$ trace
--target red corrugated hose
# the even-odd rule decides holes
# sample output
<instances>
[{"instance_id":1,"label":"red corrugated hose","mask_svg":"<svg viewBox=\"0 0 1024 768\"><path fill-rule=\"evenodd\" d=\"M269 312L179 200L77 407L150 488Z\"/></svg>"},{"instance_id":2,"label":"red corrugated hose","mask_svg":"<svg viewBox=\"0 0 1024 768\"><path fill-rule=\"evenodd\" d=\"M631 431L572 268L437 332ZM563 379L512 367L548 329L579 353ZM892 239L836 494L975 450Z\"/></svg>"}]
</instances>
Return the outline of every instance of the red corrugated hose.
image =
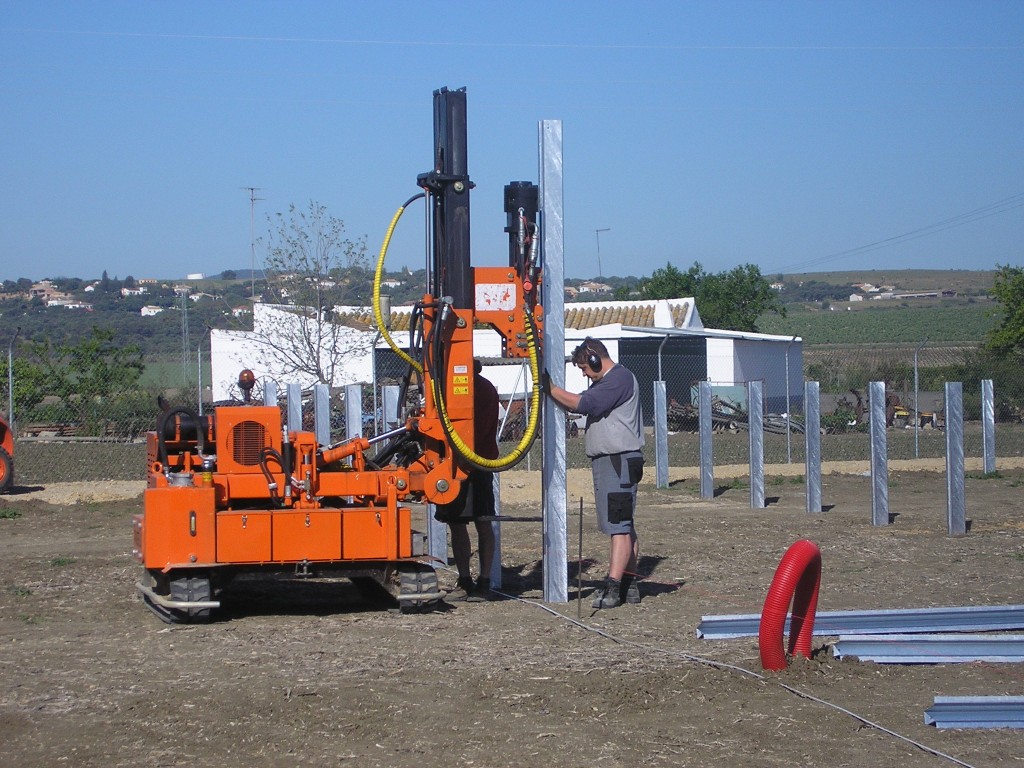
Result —
<instances>
[{"instance_id":1,"label":"red corrugated hose","mask_svg":"<svg viewBox=\"0 0 1024 768\"><path fill-rule=\"evenodd\" d=\"M762 665L765 670L776 671L787 668L787 656L783 647L783 637L786 617L792 601L792 614L789 638L789 653L810 658L814 623L821 573L821 555L819 547L810 540L799 540L788 549L779 564L764 603L759 628L759 648Z\"/></svg>"}]
</instances>

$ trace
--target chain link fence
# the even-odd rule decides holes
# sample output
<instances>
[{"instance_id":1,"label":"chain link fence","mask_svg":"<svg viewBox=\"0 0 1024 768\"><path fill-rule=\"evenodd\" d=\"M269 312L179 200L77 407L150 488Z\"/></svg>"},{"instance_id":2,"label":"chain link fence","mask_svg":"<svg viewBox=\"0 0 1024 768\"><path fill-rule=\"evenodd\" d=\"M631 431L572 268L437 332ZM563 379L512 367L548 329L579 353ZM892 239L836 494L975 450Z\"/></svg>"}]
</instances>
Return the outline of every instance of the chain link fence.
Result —
<instances>
[{"instance_id":1,"label":"chain link fence","mask_svg":"<svg viewBox=\"0 0 1024 768\"><path fill-rule=\"evenodd\" d=\"M766 465L804 462L803 381L819 381L822 429L821 452L823 462L869 459L867 388L870 381L887 382L888 455L890 459L944 458L943 383L956 380L963 384L965 456L982 456L981 381L991 379L995 388L996 456L1024 456L1024 372L1021 357L992 358L976 347L922 343L914 345L803 346L803 370L786 371L787 382L766 382L764 412L764 454ZM135 388L128 391L109 391L101 397L47 397L22 412L14 409L15 483L23 488L48 482L92 480L144 480L146 475L145 432L155 428L160 411L158 399L199 411L214 404L199 402L197 388ZM696 466L699 462L696 399L697 384L707 378L707 347L702 337L677 337L621 345L618 358L640 381L646 425L653 431L653 382L667 382L670 466ZM741 465L747 463L746 381L712 382L715 465ZM384 431L383 388L402 384L407 365L388 350L378 350L375 379L362 387L362 433L370 435ZM567 466L589 467L578 422L570 417L567 433ZM330 398L332 439L341 440L347 433L343 388ZM0 380L0 400L5 418L12 406L10 383L19 391L16 379L4 366ZM501 435L506 451L519 439L512 421ZM540 468L540 447L536 444L520 467ZM304 396L303 427L312 428L312 398ZM513 417L525 423L524 402L512 402ZM649 439L646 450L653 463L654 440ZM286 387L278 386L283 408ZM615 340L604 339L614 350ZM416 400L414 385L408 395Z\"/></svg>"}]
</instances>

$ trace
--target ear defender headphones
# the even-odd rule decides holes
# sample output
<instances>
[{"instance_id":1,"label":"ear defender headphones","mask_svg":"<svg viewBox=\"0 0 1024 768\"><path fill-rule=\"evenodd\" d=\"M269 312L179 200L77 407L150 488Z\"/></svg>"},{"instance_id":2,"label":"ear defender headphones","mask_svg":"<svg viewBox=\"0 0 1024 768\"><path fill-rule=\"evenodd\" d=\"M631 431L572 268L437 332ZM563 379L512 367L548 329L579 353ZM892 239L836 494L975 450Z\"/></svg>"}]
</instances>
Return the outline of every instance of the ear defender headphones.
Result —
<instances>
[{"instance_id":1,"label":"ear defender headphones","mask_svg":"<svg viewBox=\"0 0 1024 768\"><path fill-rule=\"evenodd\" d=\"M602 367L602 362L598 354L591 349L586 339L582 345L587 357L585 359L587 364L594 373L599 372Z\"/></svg>"}]
</instances>

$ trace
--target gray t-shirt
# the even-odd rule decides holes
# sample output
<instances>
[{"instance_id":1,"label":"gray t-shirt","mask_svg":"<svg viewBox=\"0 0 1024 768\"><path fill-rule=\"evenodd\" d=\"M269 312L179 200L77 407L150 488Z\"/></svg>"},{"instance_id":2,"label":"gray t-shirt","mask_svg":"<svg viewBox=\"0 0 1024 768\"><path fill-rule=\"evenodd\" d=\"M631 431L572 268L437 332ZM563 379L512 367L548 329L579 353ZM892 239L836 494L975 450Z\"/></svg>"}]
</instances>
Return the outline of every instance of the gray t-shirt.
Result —
<instances>
[{"instance_id":1,"label":"gray t-shirt","mask_svg":"<svg viewBox=\"0 0 1024 768\"><path fill-rule=\"evenodd\" d=\"M588 457L613 454L643 449L644 437L638 385L635 376L621 364L615 364L601 379L581 394L577 412L586 415L585 449Z\"/></svg>"}]
</instances>

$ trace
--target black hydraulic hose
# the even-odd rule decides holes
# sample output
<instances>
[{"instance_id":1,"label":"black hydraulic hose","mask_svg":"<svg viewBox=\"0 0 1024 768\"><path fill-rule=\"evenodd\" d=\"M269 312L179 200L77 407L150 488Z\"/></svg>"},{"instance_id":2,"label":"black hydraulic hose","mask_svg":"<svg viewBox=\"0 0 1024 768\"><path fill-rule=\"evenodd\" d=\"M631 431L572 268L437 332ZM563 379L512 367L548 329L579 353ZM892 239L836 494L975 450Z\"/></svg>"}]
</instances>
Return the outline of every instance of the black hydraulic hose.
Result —
<instances>
[{"instance_id":1,"label":"black hydraulic hose","mask_svg":"<svg viewBox=\"0 0 1024 768\"><path fill-rule=\"evenodd\" d=\"M178 406L162 412L157 425L158 447L158 455L165 472L169 472L165 430L169 421L176 416L181 415L188 416L196 432L197 449L200 456L205 455L205 439L202 423L197 414L187 407ZM182 437L184 438L185 424L183 420L181 426ZM185 468L186 463L183 459L181 470Z\"/></svg>"},{"instance_id":2,"label":"black hydraulic hose","mask_svg":"<svg viewBox=\"0 0 1024 768\"><path fill-rule=\"evenodd\" d=\"M271 447L265 447L260 454L259 466L268 483L268 488L271 495L271 499L275 506L281 507L281 500L278 491L278 487L267 464L267 459L270 458L276 461L283 470L284 466L284 461L280 453L275 449ZM285 472L285 482L288 482L289 475Z\"/></svg>"}]
</instances>

